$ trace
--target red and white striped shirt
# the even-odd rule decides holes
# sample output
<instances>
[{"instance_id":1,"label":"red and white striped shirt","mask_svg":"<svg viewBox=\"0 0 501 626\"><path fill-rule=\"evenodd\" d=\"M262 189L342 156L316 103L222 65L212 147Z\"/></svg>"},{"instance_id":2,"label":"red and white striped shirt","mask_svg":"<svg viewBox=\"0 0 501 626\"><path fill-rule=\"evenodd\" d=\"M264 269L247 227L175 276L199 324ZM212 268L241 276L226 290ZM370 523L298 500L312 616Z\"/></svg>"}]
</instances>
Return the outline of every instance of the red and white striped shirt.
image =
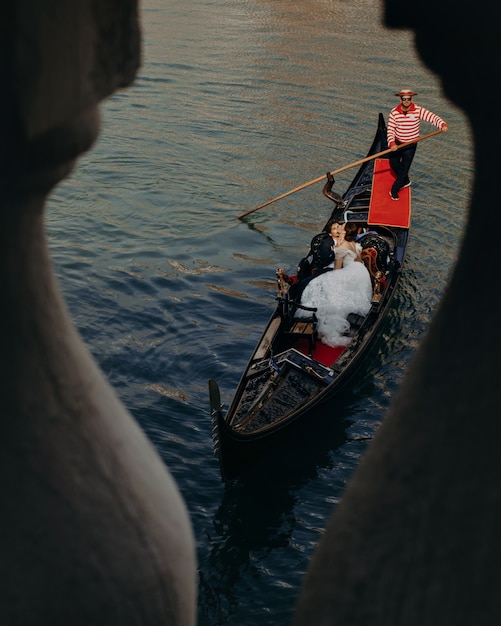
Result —
<instances>
[{"instance_id":1,"label":"red and white striped shirt","mask_svg":"<svg viewBox=\"0 0 501 626\"><path fill-rule=\"evenodd\" d=\"M389 148L397 142L404 143L417 139L419 135L421 119L441 129L446 123L437 115L422 107L412 103L409 108L407 114L404 114L401 104L398 105L390 111L387 128L387 137Z\"/></svg>"}]
</instances>

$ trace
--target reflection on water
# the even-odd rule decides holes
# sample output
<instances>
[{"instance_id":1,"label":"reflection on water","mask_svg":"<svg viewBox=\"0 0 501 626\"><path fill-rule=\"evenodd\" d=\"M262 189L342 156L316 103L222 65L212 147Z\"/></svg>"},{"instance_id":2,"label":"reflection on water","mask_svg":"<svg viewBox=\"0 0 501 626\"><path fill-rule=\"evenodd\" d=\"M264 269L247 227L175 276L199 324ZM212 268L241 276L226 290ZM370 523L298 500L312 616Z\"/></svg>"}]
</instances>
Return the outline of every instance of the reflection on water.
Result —
<instances>
[{"instance_id":1,"label":"reflection on water","mask_svg":"<svg viewBox=\"0 0 501 626\"><path fill-rule=\"evenodd\" d=\"M76 325L107 376L171 470L188 505L197 539L200 567L200 625L288 624L295 596L311 553L357 462L378 427L434 311L456 257L471 184L472 154L469 131L462 115L443 98L437 80L417 63L409 33L382 29L379 5L371 0L336 2L329 0L220 1L143 0L144 61L137 80L129 90L115 94L102 106L102 132L94 148L81 159L73 175L55 190L48 205L47 226L56 271ZM378 346L350 390L313 427L240 483L223 485L212 452L207 380L216 377L227 405L249 355L274 306L276 267L292 270L332 208L315 185L256 212L243 223L236 216L303 183L364 157L374 134L379 111L388 112L395 103L394 93L404 86L416 89L418 101L448 120L450 132L420 143L413 165L413 227L404 276ZM349 169L338 176L335 189L342 192L355 172Z\"/></svg>"},{"instance_id":2,"label":"reflection on water","mask_svg":"<svg viewBox=\"0 0 501 626\"><path fill-rule=\"evenodd\" d=\"M239 480L226 484L221 503L213 519L208 556L201 554L203 560L200 589L202 623L212 624L245 621L249 606L242 607L241 599L250 578L261 576L260 572L277 558L283 565L283 569L268 572L268 594L274 590L281 595L280 611L285 623L289 623L295 596L294 573L290 571L291 564L298 565L298 555L292 538L298 527L300 534L304 532L306 519L299 524L294 510L301 505L298 501L301 489L316 480L320 471L327 472L336 470L332 452L345 443L349 412L343 410L336 415L329 414L312 418L313 431L292 436L266 463L255 467ZM255 609L266 612L269 598L256 588L252 603ZM318 537L318 519L314 527L308 530ZM340 409L346 409L350 406L345 400ZM306 561L304 555L299 555L304 567Z\"/></svg>"}]
</instances>

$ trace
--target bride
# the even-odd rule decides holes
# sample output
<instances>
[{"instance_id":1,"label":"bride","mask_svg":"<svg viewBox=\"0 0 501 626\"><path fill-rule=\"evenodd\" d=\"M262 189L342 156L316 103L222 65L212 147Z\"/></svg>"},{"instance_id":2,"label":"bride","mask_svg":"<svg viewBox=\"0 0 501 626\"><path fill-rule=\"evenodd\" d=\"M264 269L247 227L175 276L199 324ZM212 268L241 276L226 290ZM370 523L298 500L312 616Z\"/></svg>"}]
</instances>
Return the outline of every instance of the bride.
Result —
<instances>
[{"instance_id":1,"label":"bride","mask_svg":"<svg viewBox=\"0 0 501 626\"><path fill-rule=\"evenodd\" d=\"M302 293L301 302L305 306L317 308L318 328L318 336L324 344L332 347L348 345L350 338L347 334L350 328L347 318L350 313L366 315L370 309L373 291L370 275L360 257L362 247L355 240L357 229L354 223L332 222L327 229L335 241L335 256L334 271L326 272L311 280Z\"/></svg>"}]
</instances>

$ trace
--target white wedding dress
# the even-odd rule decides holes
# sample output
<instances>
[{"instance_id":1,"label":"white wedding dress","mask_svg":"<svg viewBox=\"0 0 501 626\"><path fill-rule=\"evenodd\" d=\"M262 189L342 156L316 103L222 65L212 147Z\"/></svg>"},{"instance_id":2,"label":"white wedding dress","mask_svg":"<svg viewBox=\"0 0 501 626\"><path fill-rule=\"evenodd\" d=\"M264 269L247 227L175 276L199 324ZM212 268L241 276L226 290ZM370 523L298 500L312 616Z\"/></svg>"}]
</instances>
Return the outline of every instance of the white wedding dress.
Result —
<instances>
[{"instance_id":1,"label":"white wedding dress","mask_svg":"<svg viewBox=\"0 0 501 626\"><path fill-rule=\"evenodd\" d=\"M368 270L362 262L356 262L357 255L354 251L344 248L338 248L336 252L336 259L343 258L343 268L324 272L309 282L301 295L301 303L307 307L317 307L318 329L318 335L322 342L331 347L347 345L351 338L346 335L350 327L347 317L351 313L362 315L367 314L371 306L373 291L371 280ZM297 313L306 316L306 312L298 310ZM362 248L356 243L359 253Z\"/></svg>"}]
</instances>

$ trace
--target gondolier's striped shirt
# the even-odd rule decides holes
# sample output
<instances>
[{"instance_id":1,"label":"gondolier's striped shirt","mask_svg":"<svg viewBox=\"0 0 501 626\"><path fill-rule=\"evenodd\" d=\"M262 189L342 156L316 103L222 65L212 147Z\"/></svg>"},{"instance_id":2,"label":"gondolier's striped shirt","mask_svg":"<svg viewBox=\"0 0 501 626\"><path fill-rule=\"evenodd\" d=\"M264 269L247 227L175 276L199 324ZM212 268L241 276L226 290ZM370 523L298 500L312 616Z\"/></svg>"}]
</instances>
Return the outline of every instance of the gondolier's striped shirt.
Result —
<instances>
[{"instance_id":1,"label":"gondolier's striped shirt","mask_svg":"<svg viewBox=\"0 0 501 626\"><path fill-rule=\"evenodd\" d=\"M407 114L404 114L400 104L391 110L388 121L387 130L387 137L389 148L395 143L403 143L417 139L419 137L420 125L420 121L423 120L441 129L445 124L444 120L437 115L422 107L412 103Z\"/></svg>"}]
</instances>

